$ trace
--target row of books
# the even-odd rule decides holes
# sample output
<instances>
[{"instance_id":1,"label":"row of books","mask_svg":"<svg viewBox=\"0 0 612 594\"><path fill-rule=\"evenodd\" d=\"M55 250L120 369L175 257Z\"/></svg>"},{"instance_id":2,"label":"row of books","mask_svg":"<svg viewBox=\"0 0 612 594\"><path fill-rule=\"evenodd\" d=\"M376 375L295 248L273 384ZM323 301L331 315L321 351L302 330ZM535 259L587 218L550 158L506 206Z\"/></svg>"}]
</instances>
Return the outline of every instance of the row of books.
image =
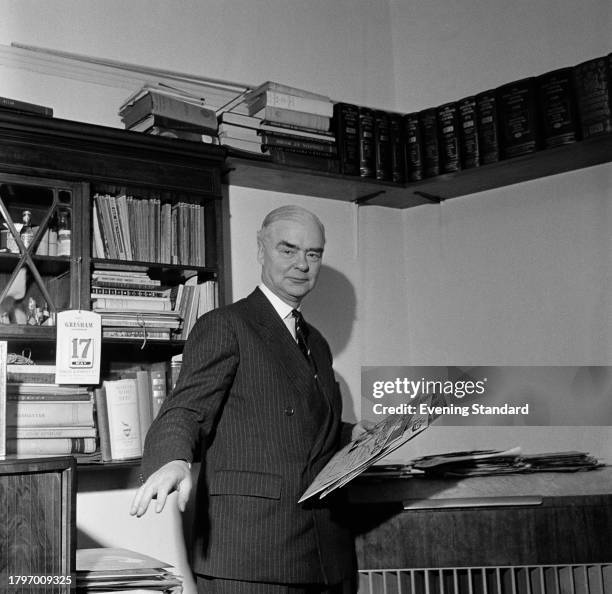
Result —
<instances>
[{"instance_id":1,"label":"row of books","mask_svg":"<svg viewBox=\"0 0 612 594\"><path fill-rule=\"evenodd\" d=\"M218 283L212 280L199 282L196 275L171 288L163 287L159 279L151 279L146 272L117 270L96 270L92 273L91 296L93 310L102 315L103 337L110 338L140 338L148 340L168 340L172 338L186 340L197 319L202 315L218 307Z\"/></svg>"},{"instance_id":2,"label":"row of books","mask_svg":"<svg viewBox=\"0 0 612 594\"><path fill-rule=\"evenodd\" d=\"M142 368L124 371L117 378L103 381L101 387L94 390L101 456L102 462L123 460L141 457L147 432L167 395L169 374L167 363L161 362Z\"/></svg>"},{"instance_id":3,"label":"row of books","mask_svg":"<svg viewBox=\"0 0 612 594\"><path fill-rule=\"evenodd\" d=\"M552 148L612 131L612 53L575 65L509 83L462 99L408 114L392 113L344 103L335 104L334 127L342 173L403 183L488 164L540 150Z\"/></svg>"},{"instance_id":4,"label":"row of books","mask_svg":"<svg viewBox=\"0 0 612 594\"><path fill-rule=\"evenodd\" d=\"M97 258L199 266L205 266L205 209L202 205L182 202L173 204L154 198L146 199L123 195L116 196L98 194L94 195L92 250L93 256Z\"/></svg>"},{"instance_id":5,"label":"row of books","mask_svg":"<svg viewBox=\"0 0 612 594\"><path fill-rule=\"evenodd\" d=\"M154 363L143 367L126 369L102 383L101 387L91 390L82 386L58 385L55 381L55 365L28 364L7 364L5 431L6 435L6 454L20 456L53 456L70 454L89 461L111 461L139 458L142 454L146 433L178 375L180 361Z\"/></svg>"},{"instance_id":6,"label":"row of books","mask_svg":"<svg viewBox=\"0 0 612 594\"><path fill-rule=\"evenodd\" d=\"M10 455L25 456L47 456L72 454L78 457L94 458L97 450L97 431L95 422L93 393L85 387L61 385L55 384L55 365L29 365L7 364L6 403L6 453Z\"/></svg>"},{"instance_id":7,"label":"row of books","mask_svg":"<svg viewBox=\"0 0 612 594\"><path fill-rule=\"evenodd\" d=\"M612 131L612 53L575 65L516 81L454 101L412 113L397 113L342 102L334 103L328 96L269 81L244 95L241 110L219 112L217 127L211 122L208 131L219 143L232 149L287 165L403 183L479 166L588 138L595 135ZM160 118L171 113L158 107L151 107Z\"/></svg>"}]
</instances>

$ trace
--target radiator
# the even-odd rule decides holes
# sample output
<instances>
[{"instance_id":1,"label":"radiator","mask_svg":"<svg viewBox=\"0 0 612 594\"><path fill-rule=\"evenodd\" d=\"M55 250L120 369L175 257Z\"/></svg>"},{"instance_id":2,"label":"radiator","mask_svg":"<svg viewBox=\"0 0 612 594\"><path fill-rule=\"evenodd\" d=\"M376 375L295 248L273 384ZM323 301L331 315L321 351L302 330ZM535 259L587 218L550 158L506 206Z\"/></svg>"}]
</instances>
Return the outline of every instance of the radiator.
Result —
<instances>
[{"instance_id":1,"label":"radiator","mask_svg":"<svg viewBox=\"0 0 612 594\"><path fill-rule=\"evenodd\" d=\"M421 569L397 569L359 570L359 594L612 594L612 563L600 564L507 566Z\"/></svg>"}]
</instances>

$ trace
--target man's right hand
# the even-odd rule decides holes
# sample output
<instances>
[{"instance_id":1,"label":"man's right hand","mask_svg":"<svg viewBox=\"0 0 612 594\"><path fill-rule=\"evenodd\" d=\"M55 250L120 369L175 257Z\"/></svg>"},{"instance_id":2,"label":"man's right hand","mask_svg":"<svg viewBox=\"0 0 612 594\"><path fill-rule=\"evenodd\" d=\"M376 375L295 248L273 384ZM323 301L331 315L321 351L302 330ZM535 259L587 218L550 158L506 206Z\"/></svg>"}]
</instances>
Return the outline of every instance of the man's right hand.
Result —
<instances>
[{"instance_id":1,"label":"man's right hand","mask_svg":"<svg viewBox=\"0 0 612 594\"><path fill-rule=\"evenodd\" d=\"M129 513L140 517L145 514L153 498L157 498L155 510L158 514L163 510L168 495L175 490L178 492L178 506L180 511L184 512L192 487L192 480L189 464L183 460L174 460L164 465L149 477L145 484L140 487L133 498Z\"/></svg>"}]
</instances>

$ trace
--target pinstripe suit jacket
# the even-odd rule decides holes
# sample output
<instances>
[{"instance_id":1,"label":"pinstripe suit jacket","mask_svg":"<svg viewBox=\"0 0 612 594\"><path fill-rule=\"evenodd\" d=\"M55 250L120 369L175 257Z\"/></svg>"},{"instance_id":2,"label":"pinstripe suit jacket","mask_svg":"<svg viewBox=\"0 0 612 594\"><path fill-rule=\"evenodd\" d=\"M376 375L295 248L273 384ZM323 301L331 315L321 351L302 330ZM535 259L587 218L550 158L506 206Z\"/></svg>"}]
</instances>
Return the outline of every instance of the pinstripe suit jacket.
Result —
<instances>
[{"instance_id":1,"label":"pinstripe suit jacket","mask_svg":"<svg viewBox=\"0 0 612 594\"><path fill-rule=\"evenodd\" d=\"M290 583L336 583L351 576L354 571L353 541L333 501L297 504L298 498L337 449L340 431L341 401L328 344L317 330L309 325L309 344L317 366L318 380L314 378L308 364L285 325L263 293L257 288L249 297L200 317L185 346L182 370L171 399L167 399L147 436L142 468L147 476L161 465L175 459L192 460L196 446L202 448L202 466L196 492L196 523L194 527L193 568L196 573L239 580Z\"/></svg>"}]
</instances>

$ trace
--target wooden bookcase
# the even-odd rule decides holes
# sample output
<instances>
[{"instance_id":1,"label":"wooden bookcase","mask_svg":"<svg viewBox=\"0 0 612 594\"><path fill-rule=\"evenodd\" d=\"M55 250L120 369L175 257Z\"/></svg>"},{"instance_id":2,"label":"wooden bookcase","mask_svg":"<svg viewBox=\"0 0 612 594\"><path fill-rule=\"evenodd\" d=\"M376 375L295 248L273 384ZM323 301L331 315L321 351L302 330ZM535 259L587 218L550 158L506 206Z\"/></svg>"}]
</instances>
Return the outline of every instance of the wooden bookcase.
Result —
<instances>
[{"instance_id":1,"label":"wooden bookcase","mask_svg":"<svg viewBox=\"0 0 612 594\"><path fill-rule=\"evenodd\" d=\"M23 246L18 246L18 253L0 252L0 300L10 322L0 324L0 340L7 340L10 353L29 353L36 363L54 363L56 328L52 325L28 325L23 313L31 296L38 304L46 303L50 314L67 309L91 309L91 272L101 267L123 270L146 271L151 278L160 279L165 286L177 285L196 275L198 281L217 280L219 290L219 302L224 303L222 198L221 173L226 151L219 147L152 136L110 128L51 118L0 112L0 224L21 222L22 210L32 211L32 224L44 232L60 209L68 211L71 229L71 249L68 255L43 255L24 252ZM172 265L148 261L104 260L92 257L93 196L97 193L105 194L122 193L143 198L155 197L169 204L184 203L201 205L204 210L204 265ZM165 361L182 350L184 341L171 339L144 342L144 337L103 339L102 354L102 378L118 363L128 362L132 364Z\"/></svg>"}]
</instances>

